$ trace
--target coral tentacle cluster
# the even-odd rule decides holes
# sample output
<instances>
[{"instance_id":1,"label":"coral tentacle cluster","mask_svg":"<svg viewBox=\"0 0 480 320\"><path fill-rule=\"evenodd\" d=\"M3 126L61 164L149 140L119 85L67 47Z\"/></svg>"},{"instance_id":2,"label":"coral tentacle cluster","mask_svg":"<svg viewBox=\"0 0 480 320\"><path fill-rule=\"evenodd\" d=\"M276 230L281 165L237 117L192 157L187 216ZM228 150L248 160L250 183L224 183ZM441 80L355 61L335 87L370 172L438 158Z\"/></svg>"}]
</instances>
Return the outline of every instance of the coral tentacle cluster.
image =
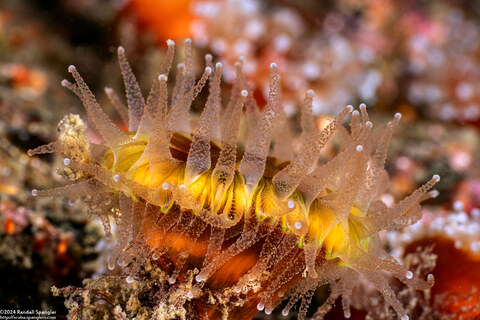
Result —
<instances>
[{"instance_id":1,"label":"coral tentacle cluster","mask_svg":"<svg viewBox=\"0 0 480 320\"><path fill-rule=\"evenodd\" d=\"M186 270L196 270L196 279L184 296L184 301L201 301L205 304L215 304L214 308L204 307L200 310L210 317L220 314L231 319L253 316L259 309L269 313L283 301L288 300L282 312L285 316L300 299L299 317L304 318L315 288L330 283L331 295L313 318L321 319L338 297L342 296L345 317L349 318L353 290L359 277L364 277L375 286L402 319L409 319L388 283L388 277L380 271L387 271L412 288L423 290L433 286L433 276L420 280L380 247L378 231L404 228L421 218L420 202L430 197L429 191L439 179L437 175L405 199L388 208L380 199L389 180L384 166L391 137L401 117L398 113L385 127L374 131L364 104L357 111L348 105L322 130L317 129L312 113L313 90L307 91L301 112L302 146L297 154L293 154L293 135L282 107L280 82L276 64L270 65L270 88L266 106L262 109L257 106L242 72L242 60L236 64L236 76L228 103L222 108L220 89L222 63L213 64L211 55L206 55L206 66L200 79L195 83L191 40L185 40L185 62L177 67L175 86L170 98L167 85L175 44L169 40L164 63L145 101L122 49L117 50L126 89L128 109L111 88L105 91L128 126L129 132L122 131L108 118L74 66L68 67L76 83L61 82L79 96L85 106L89 120L105 141L100 145L86 140L85 126L78 116L68 116L61 122L59 141L29 151L30 155L55 152L63 153L65 167L61 172L75 183L47 191L33 190L35 196L85 197L92 211L102 219L107 235L111 234L109 220L114 219L118 228L118 239L108 264L110 270L118 264L128 268L133 277L146 259L167 259L173 264L169 283L183 280ZM208 81L209 88L207 101L194 129L190 128L189 107ZM343 140L342 148L334 158L322 165L319 161L320 152L337 131ZM246 141L237 141L243 116L249 126ZM349 128L343 125L350 117Z\"/></svg>"}]
</instances>

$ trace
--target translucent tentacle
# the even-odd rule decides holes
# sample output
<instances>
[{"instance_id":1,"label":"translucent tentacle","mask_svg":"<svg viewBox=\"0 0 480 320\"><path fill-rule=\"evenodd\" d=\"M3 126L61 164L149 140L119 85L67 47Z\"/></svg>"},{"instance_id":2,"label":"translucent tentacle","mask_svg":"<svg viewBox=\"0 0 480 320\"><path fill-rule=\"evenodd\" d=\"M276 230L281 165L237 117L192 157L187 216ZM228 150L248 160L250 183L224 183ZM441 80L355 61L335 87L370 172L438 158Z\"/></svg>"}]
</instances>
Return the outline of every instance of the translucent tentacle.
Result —
<instances>
[{"instance_id":1,"label":"translucent tentacle","mask_svg":"<svg viewBox=\"0 0 480 320\"><path fill-rule=\"evenodd\" d=\"M129 122L128 108L127 108L121 100L117 93L111 88L107 87L104 88L104 89L107 96L117 112L120 116L124 124L128 126Z\"/></svg>"},{"instance_id":2,"label":"translucent tentacle","mask_svg":"<svg viewBox=\"0 0 480 320\"><path fill-rule=\"evenodd\" d=\"M352 110L352 106L346 106L340 113L318 136L307 141L302 148L301 152L297 156L289 165L276 174L273 178L273 182L277 195L280 199L284 199L291 195L300 183L301 179L307 175L310 168L314 165L321 150L336 130L337 127L341 125L341 123L347 114L349 114Z\"/></svg>"},{"instance_id":3,"label":"translucent tentacle","mask_svg":"<svg viewBox=\"0 0 480 320\"><path fill-rule=\"evenodd\" d=\"M356 110L355 109L352 113L350 128L351 126L351 133L350 137L352 138L357 137L360 133L361 128L361 124L360 113Z\"/></svg>"},{"instance_id":4,"label":"translucent tentacle","mask_svg":"<svg viewBox=\"0 0 480 320\"><path fill-rule=\"evenodd\" d=\"M87 173L110 188L124 192L129 193L129 190L122 184L118 183L118 178L114 177L114 174L110 171L98 165L94 164L87 163L83 163L71 160L69 166L76 170L79 170Z\"/></svg>"},{"instance_id":5,"label":"translucent tentacle","mask_svg":"<svg viewBox=\"0 0 480 320\"><path fill-rule=\"evenodd\" d=\"M327 181L329 181L331 177L335 176L343 169L341 164L345 162L348 159L356 152L354 148L347 148L337 155L332 159L323 165L317 168L311 173L303 178L299 184L298 189L304 193L306 206L309 207L310 203L325 189Z\"/></svg>"},{"instance_id":6,"label":"translucent tentacle","mask_svg":"<svg viewBox=\"0 0 480 320\"><path fill-rule=\"evenodd\" d=\"M115 153L116 148L121 144L130 140L115 124L114 125L103 111L85 82L74 66L69 66L69 72L73 75L82 93L82 101L86 109L89 116L102 136Z\"/></svg>"},{"instance_id":7,"label":"translucent tentacle","mask_svg":"<svg viewBox=\"0 0 480 320\"><path fill-rule=\"evenodd\" d=\"M405 312L404 308L396 296L395 293L389 285L387 281L384 277L379 277L376 271L359 270L358 272L377 288L383 296L385 300L397 313L401 319L409 319Z\"/></svg>"},{"instance_id":8,"label":"translucent tentacle","mask_svg":"<svg viewBox=\"0 0 480 320\"><path fill-rule=\"evenodd\" d=\"M248 93L245 89L241 93L241 98L238 100L231 117L230 116L230 121L224 133L220 154L212 174L212 184L216 187L212 202L214 203L219 201L234 179L236 162L237 139L243 106ZM217 208L215 207L212 212L216 212Z\"/></svg>"},{"instance_id":9,"label":"translucent tentacle","mask_svg":"<svg viewBox=\"0 0 480 320\"><path fill-rule=\"evenodd\" d=\"M366 110L366 105L363 103L359 105L359 108L361 112L362 120L364 123L370 121L368 114Z\"/></svg>"},{"instance_id":10,"label":"translucent tentacle","mask_svg":"<svg viewBox=\"0 0 480 320\"><path fill-rule=\"evenodd\" d=\"M282 314L288 314L291 309L295 304L298 300L302 299L301 305L299 311L298 319L304 319L307 311L308 306L313 296L313 294L318 285L318 282L310 278L301 281L291 296L286 306L282 309Z\"/></svg>"},{"instance_id":11,"label":"translucent tentacle","mask_svg":"<svg viewBox=\"0 0 480 320\"><path fill-rule=\"evenodd\" d=\"M303 255L298 253L298 251L294 250L289 254L273 269L272 274L276 274L276 277L272 279L266 290L261 294L261 298L260 300L263 305L268 305L272 298L275 294L281 287L303 271L305 267Z\"/></svg>"},{"instance_id":12,"label":"translucent tentacle","mask_svg":"<svg viewBox=\"0 0 480 320\"><path fill-rule=\"evenodd\" d=\"M167 76L162 74L156 78L149 94L142 118L135 136L135 139L146 139L153 135L154 126L160 126L164 127L168 101Z\"/></svg>"},{"instance_id":13,"label":"translucent tentacle","mask_svg":"<svg viewBox=\"0 0 480 320\"><path fill-rule=\"evenodd\" d=\"M278 107L279 85L279 78L277 66L276 64L272 63L270 67L270 89L267 106L264 111L262 122L258 128L253 132L249 133L246 145L245 152L238 169L244 176L247 188L249 193L253 190L261 176L263 175L265 168L265 164L269 149L274 124Z\"/></svg>"},{"instance_id":14,"label":"translucent tentacle","mask_svg":"<svg viewBox=\"0 0 480 320\"><path fill-rule=\"evenodd\" d=\"M232 86L230 98L228 102L222 115L220 132L222 136L224 136L234 108L242 90L245 88L244 83L244 77L242 69L242 65L243 65L241 61L235 63L235 67L236 71L235 75L235 79Z\"/></svg>"},{"instance_id":15,"label":"translucent tentacle","mask_svg":"<svg viewBox=\"0 0 480 320\"><path fill-rule=\"evenodd\" d=\"M187 237L191 242L195 243L204 231L207 226L201 219L194 217L188 229L187 233ZM188 247L189 241L184 241L182 248L180 252L180 258L175 265L175 269L172 274L169 280L171 282L172 280L177 278L181 271L188 258L190 251Z\"/></svg>"},{"instance_id":16,"label":"translucent tentacle","mask_svg":"<svg viewBox=\"0 0 480 320\"><path fill-rule=\"evenodd\" d=\"M304 245L306 271L309 276L313 278L317 278L319 276L318 275L315 269L315 261L317 256L318 250L318 246L317 241L314 240Z\"/></svg>"},{"instance_id":17,"label":"translucent tentacle","mask_svg":"<svg viewBox=\"0 0 480 320\"><path fill-rule=\"evenodd\" d=\"M174 89L173 90L172 97L171 106L174 106L178 104L180 100L183 96L183 84L185 77L185 67L184 63L179 63L177 66L176 76Z\"/></svg>"},{"instance_id":18,"label":"translucent tentacle","mask_svg":"<svg viewBox=\"0 0 480 320\"><path fill-rule=\"evenodd\" d=\"M58 142L52 142L46 145L43 145L33 149L28 150L27 154L30 156L53 153L62 152L63 148L63 147L60 141L56 141Z\"/></svg>"},{"instance_id":19,"label":"translucent tentacle","mask_svg":"<svg viewBox=\"0 0 480 320\"><path fill-rule=\"evenodd\" d=\"M172 108L169 113L167 122L170 135L172 135L174 131L181 131L186 133L190 133L190 127L188 121L188 114L190 106L192 102L197 96L204 86L212 70L210 67L207 67L202 75L201 79L197 83L195 86L190 87L190 90L181 97L178 101Z\"/></svg>"},{"instance_id":20,"label":"translucent tentacle","mask_svg":"<svg viewBox=\"0 0 480 320\"><path fill-rule=\"evenodd\" d=\"M61 85L65 87L71 91L81 99L82 99L82 93L80 89L77 85L72 83L69 81L65 79L63 81L62 79Z\"/></svg>"},{"instance_id":21,"label":"translucent tentacle","mask_svg":"<svg viewBox=\"0 0 480 320\"><path fill-rule=\"evenodd\" d=\"M217 270L221 267L232 257L239 253L244 251L250 247L262 238L262 235L256 233L259 231L255 227L254 229L243 233L237 240L237 241L228 247L225 251L221 253L217 256L208 264L204 267L196 277L196 280L199 282L205 281Z\"/></svg>"},{"instance_id":22,"label":"translucent tentacle","mask_svg":"<svg viewBox=\"0 0 480 320\"><path fill-rule=\"evenodd\" d=\"M175 43L173 40L169 39L166 41L167 45L167 52L166 54L163 62L160 69L160 74L163 74L168 75L173 61L175 50Z\"/></svg>"},{"instance_id":23,"label":"translucent tentacle","mask_svg":"<svg viewBox=\"0 0 480 320\"><path fill-rule=\"evenodd\" d=\"M364 200L364 207L368 207L370 203L375 195L372 189L375 187L383 169L386 161L388 150L393 133L397 126L399 121L401 118L401 114L397 113L394 118L392 122L388 123L379 140L380 141L375 151L371 165L367 174L366 186L364 189L365 197L361 198L366 200Z\"/></svg>"},{"instance_id":24,"label":"translucent tentacle","mask_svg":"<svg viewBox=\"0 0 480 320\"><path fill-rule=\"evenodd\" d=\"M262 273L266 270L266 265L269 259L270 255L274 252L276 248L281 242L283 238L282 235L275 232L275 228L277 228L277 224L272 223L269 227L267 236L262 246L262 249L260 253L259 259L255 265L239 280L236 286L236 291L240 292L246 283L252 281L260 281L260 277Z\"/></svg>"},{"instance_id":25,"label":"translucent tentacle","mask_svg":"<svg viewBox=\"0 0 480 320\"><path fill-rule=\"evenodd\" d=\"M213 127L216 120L217 112L216 110L219 106L218 101L220 98L220 86L222 67L222 63L216 63L215 72L212 82L209 95L204 109L200 117L198 126L192 136L192 140L186 164L185 177L185 183L188 187L192 181L199 175L211 167L210 144Z\"/></svg>"},{"instance_id":26,"label":"translucent tentacle","mask_svg":"<svg viewBox=\"0 0 480 320\"><path fill-rule=\"evenodd\" d=\"M74 183L69 185L48 190L39 190L35 189L31 191L34 196L45 197L77 197L86 196L94 194L108 191L103 183L93 178L91 178L86 180Z\"/></svg>"},{"instance_id":27,"label":"translucent tentacle","mask_svg":"<svg viewBox=\"0 0 480 320\"><path fill-rule=\"evenodd\" d=\"M119 230L117 243L112 252L109 258L108 263L108 269L112 271L115 267L116 262L124 248L128 246L130 240L131 234L133 231L132 224L133 214L133 200L125 194L121 193L119 201L120 207L120 212L122 217L117 224Z\"/></svg>"},{"instance_id":28,"label":"translucent tentacle","mask_svg":"<svg viewBox=\"0 0 480 320\"><path fill-rule=\"evenodd\" d=\"M127 60L125 55L125 51L123 47L119 47L117 51L118 55L118 58L126 90L127 102L129 110L129 131L136 131L141 120L144 111L145 105L145 101L135 77Z\"/></svg>"},{"instance_id":29,"label":"translucent tentacle","mask_svg":"<svg viewBox=\"0 0 480 320\"><path fill-rule=\"evenodd\" d=\"M409 196L408 196L390 208L385 209L380 212L361 218L362 225L368 230L367 236L377 233L382 230L388 230L392 228L397 228L398 220L404 217L408 213L410 208L416 204L418 204L420 200L440 179L439 175L435 175L425 184L416 190Z\"/></svg>"},{"instance_id":30,"label":"translucent tentacle","mask_svg":"<svg viewBox=\"0 0 480 320\"><path fill-rule=\"evenodd\" d=\"M192 43L191 39L187 39L184 41L185 49L185 72L184 91L183 91L185 94L194 86L195 82L195 75L193 58Z\"/></svg>"},{"instance_id":31,"label":"translucent tentacle","mask_svg":"<svg viewBox=\"0 0 480 320\"><path fill-rule=\"evenodd\" d=\"M142 198L147 201L147 202L161 207L169 205L172 201L172 195L162 187L154 188L148 187L129 179L125 178L123 174L118 174L114 176L118 181L126 186L132 190L137 196Z\"/></svg>"},{"instance_id":32,"label":"translucent tentacle","mask_svg":"<svg viewBox=\"0 0 480 320\"><path fill-rule=\"evenodd\" d=\"M301 112L301 117L302 141L306 141L309 137L313 137L317 132L314 120L312 108L314 94L314 90L308 90L305 97Z\"/></svg>"},{"instance_id":33,"label":"translucent tentacle","mask_svg":"<svg viewBox=\"0 0 480 320\"><path fill-rule=\"evenodd\" d=\"M220 250L225 238L225 229L223 228L216 228L212 226L210 229L210 234L209 241L207 249L207 252L204 259L202 269L205 268L206 265L210 263L213 258L219 254Z\"/></svg>"},{"instance_id":34,"label":"translucent tentacle","mask_svg":"<svg viewBox=\"0 0 480 320\"><path fill-rule=\"evenodd\" d=\"M273 149L271 155L274 158L284 161L292 161L294 157L293 139L294 135L286 114L281 103L277 113L276 123L274 129L272 138L273 144Z\"/></svg>"}]
</instances>

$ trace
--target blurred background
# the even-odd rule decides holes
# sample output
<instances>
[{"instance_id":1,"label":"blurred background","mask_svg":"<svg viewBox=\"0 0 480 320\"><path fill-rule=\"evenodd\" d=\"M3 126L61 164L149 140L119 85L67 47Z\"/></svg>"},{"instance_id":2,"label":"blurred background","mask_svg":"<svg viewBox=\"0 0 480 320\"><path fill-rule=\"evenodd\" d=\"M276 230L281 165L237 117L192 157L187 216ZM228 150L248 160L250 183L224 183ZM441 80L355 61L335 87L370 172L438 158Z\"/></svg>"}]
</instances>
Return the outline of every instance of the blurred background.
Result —
<instances>
[{"instance_id":1,"label":"blurred background","mask_svg":"<svg viewBox=\"0 0 480 320\"><path fill-rule=\"evenodd\" d=\"M423 220L406 230L383 235L386 247L400 259L417 251L417 247L429 248L438 258L432 267L436 283L426 304L432 309L431 318L473 319L480 316L480 209L480 6L476 1L460 0L423 1L365 0L227 0L223 1L177 0L1 0L0 5L0 272L0 308L57 310L59 320L67 315L63 298L51 295L50 287L81 286L84 279L106 274L106 257L112 242L106 240L99 222L88 218L88 211L80 199L40 199L31 197L31 188L45 189L60 185L62 181L56 170L62 160L55 156L27 157L26 150L56 140L56 125L66 114L75 113L85 117L81 101L59 83L69 76L67 69L72 63L80 71L106 111L114 120L121 121L104 92L104 86L113 87L118 93L124 90L116 56L116 47L123 45L142 89L146 95L166 52L165 40L172 39L177 43L176 61L181 61L183 40L189 37L193 40L197 71L202 69L205 54L209 53L224 65L224 86L226 93L234 76L234 64L241 55L245 58L244 70L260 106L264 104L268 90L269 63L276 62L280 70L285 112L293 119L299 118L299 108L308 89L316 91L313 106L319 127L348 104L365 103L375 124L388 122L397 111L404 115L392 142L387 167L391 177L390 191L382 199L388 204L405 196L435 174L440 174L443 180L436 186L440 196L426 203ZM201 110L202 103L195 102L192 110ZM360 312L352 316L364 317L365 313ZM335 309L329 317L336 319Z\"/></svg>"}]
</instances>

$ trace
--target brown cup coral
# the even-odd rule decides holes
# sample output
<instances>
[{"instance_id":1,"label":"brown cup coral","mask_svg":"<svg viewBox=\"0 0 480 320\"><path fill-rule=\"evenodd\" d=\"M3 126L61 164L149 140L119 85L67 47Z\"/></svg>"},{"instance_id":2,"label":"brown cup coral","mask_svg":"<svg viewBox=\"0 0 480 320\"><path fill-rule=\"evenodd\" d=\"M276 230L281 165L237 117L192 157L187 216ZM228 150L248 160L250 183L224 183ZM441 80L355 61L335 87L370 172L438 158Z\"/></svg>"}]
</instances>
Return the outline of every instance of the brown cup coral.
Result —
<instances>
[{"instance_id":1,"label":"brown cup coral","mask_svg":"<svg viewBox=\"0 0 480 320\"><path fill-rule=\"evenodd\" d=\"M377 234L381 230L400 229L417 221L421 215L420 202L431 195L427 192L440 179L436 175L423 186L390 208L378 199L387 185L388 177L384 165L391 136L401 116L397 114L384 128L374 132L364 105L357 112L349 105L322 131L318 131L312 115L313 91L308 91L302 109L302 146L297 155L293 154L292 137L282 106L277 64L270 65L270 90L267 104L262 112L248 90L242 71L242 62L237 63L236 79L227 105L222 111L220 95L221 63L213 65L210 54L206 58L207 65L200 80L195 84L191 40L186 40L185 64L179 65L173 93L168 97L167 80L174 53L174 42L169 40L165 61L145 102L121 47L117 51L125 83L128 111L111 89L107 92L128 124L129 132L123 132L109 120L75 67L68 67L77 84L62 82L81 98L90 120L104 139L104 144L87 143L85 129L79 118L69 117L61 123L59 141L30 151L30 155L60 151L65 157L63 174L77 181L70 185L47 191L33 190L34 196L86 196L93 212L100 216L109 235L109 219L113 217L118 227L118 241L107 266L112 270L116 263L129 268L131 274L148 259L168 259L174 266L170 276L170 284L181 281L188 270L198 269L195 280L184 296L184 301L193 301L203 317L239 319L251 318L259 309L269 313L284 300L288 301L282 312L286 316L295 303L301 299L299 318L303 318L317 286L330 283L331 295L315 316L316 320L322 318L336 298L342 295L345 318L350 316L351 294L359 276L365 277L380 291L402 319L407 319L404 309L389 286L386 275L382 271L387 271L411 287L422 290L433 286L433 276L426 281L416 277L380 247ZM190 105L209 80L209 98L195 128L191 131L188 117ZM337 130L344 141L342 150L326 164L319 164L318 160L321 150ZM249 132L243 148L237 148L237 139L244 106ZM350 131L341 123L351 113ZM281 130L274 130L274 125L281 126Z\"/></svg>"}]
</instances>

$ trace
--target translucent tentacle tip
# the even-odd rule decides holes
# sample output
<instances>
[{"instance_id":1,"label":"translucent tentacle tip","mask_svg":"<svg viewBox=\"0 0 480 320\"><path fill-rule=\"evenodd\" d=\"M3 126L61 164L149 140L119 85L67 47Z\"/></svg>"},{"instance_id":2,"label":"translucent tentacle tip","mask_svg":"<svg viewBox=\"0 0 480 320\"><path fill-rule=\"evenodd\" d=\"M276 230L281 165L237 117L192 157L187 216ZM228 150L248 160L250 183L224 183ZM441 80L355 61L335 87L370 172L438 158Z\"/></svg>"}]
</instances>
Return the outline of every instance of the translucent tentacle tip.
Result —
<instances>
[{"instance_id":1,"label":"translucent tentacle tip","mask_svg":"<svg viewBox=\"0 0 480 320\"><path fill-rule=\"evenodd\" d=\"M288 208L292 209L296 207L294 206L296 206L294 201L293 200L289 200L287 203Z\"/></svg>"},{"instance_id":2,"label":"translucent tentacle tip","mask_svg":"<svg viewBox=\"0 0 480 320\"><path fill-rule=\"evenodd\" d=\"M243 97L247 97L248 95L248 91L247 90L243 90L242 89L241 94Z\"/></svg>"},{"instance_id":3,"label":"translucent tentacle tip","mask_svg":"<svg viewBox=\"0 0 480 320\"><path fill-rule=\"evenodd\" d=\"M208 75L210 75L212 71L211 67L206 67L205 69L205 73Z\"/></svg>"},{"instance_id":4,"label":"translucent tentacle tip","mask_svg":"<svg viewBox=\"0 0 480 320\"><path fill-rule=\"evenodd\" d=\"M431 197L431 198L435 198L439 196L439 194L440 194L438 190L435 189L429 192L429 193Z\"/></svg>"},{"instance_id":5,"label":"translucent tentacle tip","mask_svg":"<svg viewBox=\"0 0 480 320\"><path fill-rule=\"evenodd\" d=\"M223 67L223 64L221 62L217 62L215 66L217 70L218 69L219 69Z\"/></svg>"},{"instance_id":6,"label":"translucent tentacle tip","mask_svg":"<svg viewBox=\"0 0 480 320\"><path fill-rule=\"evenodd\" d=\"M261 311L264 309L264 304L260 302L260 303L257 304L257 308L260 312Z\"/></svg>"},{"instance_id":7,"label":"translucent tentacle tip","mask_svg":"<svg viewBox=\"0 0 480 320\"><path fill-rule=\"evenodd\" d=\"M434 278L433 274L428 274L427 279L428 282L433 284L434 280Z\"/></svg>"},{"instance_id":8,"label":"translucent tentacle tip","mask_svg":"<svg viewBox=\"0 0 480 320\"><path fill-rule=\"evenodd\" d=\"M359 111L358 110L354 110L352 113L352 116L359 116ZM352 106L349 106L351 105L347 106L347 108Z\"/></svg>"},{"instance_id":9,"label":"translucent tentacle tip","mask_svg":"<svg viewBox=\"0 0 480 320\"><path fill-rule=\"evenodd\" d=\"M299 221L296 221L294 225L295 229L299 230L302 229L303 225L303 223Z\"/></svg>"},{"instance_id":10,"label":"translucent tentacle tip","mask_svg":"<svg viewBox=\"0 0 480 320\"><path fill-rule=\"evenodd\" d=\"M349 105L345 108L349 114L351 112L353 111L353 106Z\"/></svg>"},{"instance_id":11,"label":"translucent tentacle tip","mask_svg":"<svg viewBox=\"0 0 480 320\"><path fill-rule=\"evenodd\" d=\"M288 317L289 311L290 310L285 309L282 310L282 315L286 317L287 315Z\"/></svg>"},{"instance_id":12,"label":"translucent tentacle tip","mask_svg":"<svg viewBox=\"0 0 480 320\"><path fill-rule=\"evenodd\" d=\"M197 282L202 282L206 280L207 278L204 276L200 274L198 274L195 278Z\"/></svg>"},{"instance_id":13,"label":"translucent tentacle tip","mask_svg":"<svg viewBox=\"0 0 480 320\"><path fill-rule=\"evenodd\" d=\"M167 76L164 74L162 74L158 76L158 80L163 81L167 81Z\"/></svg>"},{"instance_id":14,"label":"translucent tentacle tip","mask_svg":"<svg viewBox=\"0 0 480 320\"><path fill-rule=\"evenodd\" d=\"M108 264L108 266L107 266L109 270L114 270L115 268L115 264L116 264L114 259L110 258Z\"/></svg>"},{"instance_id":15,"label":"translucent tentacle tip","mask_svg":"<svg viewBox=\"0 0 480 320\"><path fill-rule=\"evenodd\" d=\"M117 182L120 180L120 175L116 174L114 175L113 176L113 180Z\"/></svg>"},{"instance_id":16,"label":"translucent tentacle tip","mask_svg":"<svg viewBox=\"0 0 480 320\"><path fill-rule=\"evenodd\" d=\"M169 39L166 41L166 42L168 46L172 46L176 44L175 43L173 40Z\"/></svg>"},{"instance_id":17,"label":"translucent tentacle tip","mask_svg":"<svg viewBox=\"0 0 480 320\"><path fill-rule=\"evenodd\" d=\"M173 277L170 277L168 281L170 284L174 284L176 282L176 278L172 276Z\"/></svg>"},{"instance_id":18,"label":"translucent tentacle tip","mask_svg":"<svg viewBox=\"0 0 480 320\"><path fill-rule=\"evenodd\" d=\"M434 174L432 178L437 182L439 182L441 178L440 177L438 174L435 174L435 176Z\"/></svg>"},{"instance_id":19,"label":"translucent tentacle tip","mask_svg":"<svg viewBox=\"0 0 480 320\"><path fill-rule=\"evenodd\" d=\"M124 54L125 53L125 49L121 46L119 46L117 50L118 53L120 54Z\"/></svg>"},{"instance_id":20,"label":"translucent tentacle tip","mask_svg":"<svg viewBox=\"0 0 480 320\"><path fill-rule=\"evenodd\" d=\"M128 283L133 283L135 280L133 276L127 276L126 281Z\"/></svg>"},{"instance_id":21,"label":"translucent tentacle tip","mask_svg":"<svg viewBox=\"0 0 480 320\"><path fill-rule=\"evenodd\" d=\"M169 184L167 183L163 183L162 185L162 189L167 190L169 189Z\"/></svg>"},{"instance_id":22,"label":"translucent tentacle tip","mask_svg":"<svg viewBox=\"0 0 480 320\"><path fill-rule=\"evenodd\" d=\"M76 71L76 67L74 65L70 65L68 68L68 71L72 73L72 72Z\"/></svg>"},{"instance_id":23,"label":"translucent tentacle tip","mask_svg":"<svg viewBox=\"0 0 480 320\"><path fill-rule=\"evenodd\" d=\"M407 271L406 274L406 278L408 279L412 279L413 277L413 272L409 271Z\"/></svg>"},{"instance_id":24,"label":"translucent tentacle tip","mask_svg":"<svg viewBox=\"0 0 480 320\"><path fill-rule=\"evenodd\" d=\"M277 67L278 67L276 63L271 63L270 65L270 69L277 69Z\"/></svg>"},{"instance_id":25,"label":"translucent tentacle tip","mask_svg":"<svg viewBox=\"0 0 480 320\"><path fill-rule=\"evenodd\" d=\"M402 116L402 114L400 113L396 113L394 117L395 119L400 120Z\"/></svg>"},{"instance_id":26,"label":"translucent tentacle tip","mask_svg":"<svg viewBox=\"0 0 480 320\"><path fill-rule=\"evenodd\" d=\"M187 294L187 297L190 299L192 299L194 296L193 292L191 291L190 290Z\"/></svg>"},{"instance_id":27,"label":"translucent tentacle tip","mask_svg":"<svg viewBox=\"0 0 480 320\"><path fill-rule=\"evenodd\" d=\"M307 91L307 96L310 98L312 98L315 94L314 90L310 89L308 90Z\"/></svg>"},{"instance_id":28,"label":"translucent tentacle tip","mask_svg":"<svg viewBox=\"0 0 480 320\"><path fill-rule=\"evenodd\" d=\"M61 85L64 87L67 87L69 85L69 81L65 79L61 81Z\"/></svg>"},{"instance_id":29,"label":"translucent tentacle tip","mask_svg":"<svg viewBox=\"0 0 480 320\"><path fill-rule=\"evenodd\" d=\"M344 309L344 316L347 320L348 319L351 317L351 313L350 309L346 309L345 311Z\"/></svg>"},{"instance_id":30,"label":"translucent tentacle tip","mask_svg":"<svg viewBox=\"0 0 480 320\"><path fill-rule=\"evenodd\" d=\"M363 151L363 146L361 145L357 145L356 147L356 151L360 152Z\"/></svg>"},{"instance_id":31,"label":"translucent tentacle tip","mask_svg":"<svg viewBox=\"0 0 480 320\"><path fill-rule=\"evenodd\" d=\"M31 193L32 195L32 196L36 197L38 194L38 190L36 189L32 189Z\"/></svg>"},{"instance_id":32,"label":"translucent tentacle tip","mask_svg":"<svg viewBox=\"0 0 480 320\"><path fill-rule=\"evenodd\" d=\"M401 320L409 320L409 316L407 315L403 315L402 317L401 315Z\"/></svg>"},{"instance_id":33,"label":"translucent tentacle tip","mask_svg":"<svg viewBox=\"0 0 480 320\"><path fill-rule=\"evenodd\" d=\"M65 158L63 161L63 162L65 166L69 166L71 162L72 161L68 158Z\"/></svg>"}]
</instances>

